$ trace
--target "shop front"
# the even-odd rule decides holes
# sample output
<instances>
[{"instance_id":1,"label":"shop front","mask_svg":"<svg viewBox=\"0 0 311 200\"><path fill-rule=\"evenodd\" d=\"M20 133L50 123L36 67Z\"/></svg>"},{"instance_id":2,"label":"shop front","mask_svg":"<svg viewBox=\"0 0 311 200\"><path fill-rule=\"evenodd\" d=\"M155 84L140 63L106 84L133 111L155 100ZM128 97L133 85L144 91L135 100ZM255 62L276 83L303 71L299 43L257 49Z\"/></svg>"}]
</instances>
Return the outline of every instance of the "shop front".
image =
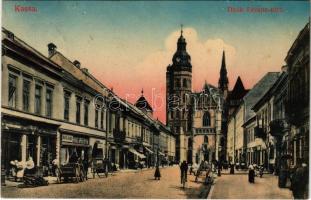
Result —
<instances>
[{"instance_id":1,"label":"shop front","mask_svg":"<svg viewBox=\"0 0 311 200\"><path fill-rule=\"evenodd\" d=\"M89 144L89 138L88 136L80 135L75 135L66 133L62 133L61 136L60 160L60 164L64 165L64 164L77 162L80 158L82 160L87 160L89 161L92 155L92 149L90 145Z\"/></svg>"},{"instance_id":2,"label":"shop front","mask_svg":"<svg viewBox=\"0 0 311 200\"><path fill-rule=\"evenodd\" d=\"M146 167L154 166L154 155L153 155L154 153L151 149L145 146L144 147L144 153L146 157Z\"/></svg>"},{"instance_id":3,"label":"shop front","mask_svg":"<svg viewBox=\"0 0 311 200\"><path fill-rule=\"evenodd\" d=\"M35 121L17 117L9 116L4 115L2 119L2 127L1 150L1 157L2 169L6 169L5 170L8 175L11 167L10 161L16 161L24 163L31 158L34 162L35 166L41 167L45 176L52 174L52 162L56 157L56 134L58 125Z\"/></svg>"},{"instance_id":4,"label":"shop front","mask_svg":"<svg viewBox=\"0 0 311 200\"><path fill-rule=\"evenodd\" d=\"M146 156L142 153L138 152L135 148L131 147L129 147L128 152L129 150L128 157L128 162L129 160L128 166L129 168L136 169L140 167L142 166L140 165L145 163Z\"/></svg>"}]
</instances>

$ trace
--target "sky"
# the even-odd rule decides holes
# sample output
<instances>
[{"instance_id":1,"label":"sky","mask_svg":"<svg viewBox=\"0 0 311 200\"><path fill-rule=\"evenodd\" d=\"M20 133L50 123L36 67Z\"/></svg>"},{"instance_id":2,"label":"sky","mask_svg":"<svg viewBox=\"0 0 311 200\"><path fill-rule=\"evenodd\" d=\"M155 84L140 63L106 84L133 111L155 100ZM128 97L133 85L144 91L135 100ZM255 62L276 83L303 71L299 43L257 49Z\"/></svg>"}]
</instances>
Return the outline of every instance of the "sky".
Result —
<instances>
[{"instance_id":1,"label":"sky","mask_svg":"<svg viewBox=\"0 0 311 200\"><path fill-rule=\"evenodd\" d=\"M232 89L238 76L240 76L246 88L250 89L257 82L269 71L279 71L284 64L284 59L289 49L300 31L308 21L310 8L308 1L193 1L132 1L44 1L16 1L10 2L4 1L2 7L2 26L13 32L17 36L47 56L47 44L52 42L57 46L57 50L71 60L79 60L82 67L88 68L90 73L121 97L133 103L140 97L142 88L146 98L154 109L154 118L158 118L165 123L165 105L166 67L172 63L172 57L176 50L177 39L180 35L180 24L183 24L183 29L187 44L187 50L190 55L193 68L192 79L193 91L200 91L205 81L217 87L223 49L226 54L226 61L229 80L229 88ZM283 12L271 13L255 13L247 12L246 8L279 8ZM37 8L37 12L15 12L15 6L31 6ZM228 12L228 7L235 8L243 8L245 12Z\"/></svg>"}]
</instances>

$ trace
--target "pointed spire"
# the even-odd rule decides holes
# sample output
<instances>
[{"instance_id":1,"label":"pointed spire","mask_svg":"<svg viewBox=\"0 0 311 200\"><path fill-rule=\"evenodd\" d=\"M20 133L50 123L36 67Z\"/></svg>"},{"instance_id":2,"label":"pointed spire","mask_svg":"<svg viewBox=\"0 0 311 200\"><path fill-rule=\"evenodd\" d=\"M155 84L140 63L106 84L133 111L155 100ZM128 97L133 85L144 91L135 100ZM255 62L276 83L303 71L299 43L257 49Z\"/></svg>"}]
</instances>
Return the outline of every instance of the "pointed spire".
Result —
<instances>
[{"instance_id":1,"label":"pointed spire","mask_svg":"<svg viewBox=\"0 0 311 200\"><path fill-rule=\"evenodd\" d=\"M223 67L226 71L225 55L225 51L223 49L222 62L221 68L223 69Z\"/></svg>"},{"instance_id":2,"label":"pointed spire","mask_svg":"<svg viewBox=\"0 0 311 200\"><path fill-rule=\"evenodd\" d=\"M183 36L183 24L181 24L181 36Z\"/></svg>"},{"instance_id":3,"label":"pointed spire","mask_svg":"<svg viewBox=\"0 0 311 200\"><path fill-rule=\"evenodd\" d=\"M143 87L141 91L141 96L145 96L143 95L144 93Z\"/></svg>"},{"instance_id":4,"label":"pointed spire","mask_svg":"<svg viewBox=\"0 0 311 200\"><path fill-rule=\"evenodd\" d=\"M220 72L220 76L218 84L219 89L223 90L221 91L228 90L228 81L227 72L225 58L225 51L223 50L222 60Z\"/></svg>"}]
</instances>

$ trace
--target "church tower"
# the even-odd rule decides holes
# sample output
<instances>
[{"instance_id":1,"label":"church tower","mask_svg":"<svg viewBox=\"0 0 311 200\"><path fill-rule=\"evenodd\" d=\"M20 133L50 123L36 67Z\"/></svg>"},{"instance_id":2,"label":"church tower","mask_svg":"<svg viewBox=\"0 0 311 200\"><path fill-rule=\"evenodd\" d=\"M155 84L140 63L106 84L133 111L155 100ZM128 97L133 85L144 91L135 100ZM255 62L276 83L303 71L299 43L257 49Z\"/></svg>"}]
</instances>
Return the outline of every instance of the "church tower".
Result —
<instances>
[{"instance_id":1,"label":"church tower","mask_svg":"<svg viewBox=\"0 0 311 200\"><path fill-rule=\"evenodd\" d=\"M228 81L226 65L225 58L225 51L223 51L222 61L221 66L220 72L220 76L218 84L218 87L222 92L224 96L224 99L226 99L228 95L228 87L229 81Z\"/></svg>"},{"instance_id":2,"label":"church tower","mask_svg":"<svg viewBox=\"0 0 311 200\"><path fill-rule=\"evenodd\" d=\"M184 148L181 141L179 135L189 135L191 132L191 126L189 122L189 110L192 85L192 71L191 58L189 54L187 53L186 48L187 43L183 35L183 31L181 26L181 33L179 38L177 42L177 49L172 59L172 64L167 67L166 78L166 115L167 125L171 127L172 131L176 134L177 138L176 143L176 156L177 160L185 159L181 155L180 149Z\"/></svg>"}]
</instances>

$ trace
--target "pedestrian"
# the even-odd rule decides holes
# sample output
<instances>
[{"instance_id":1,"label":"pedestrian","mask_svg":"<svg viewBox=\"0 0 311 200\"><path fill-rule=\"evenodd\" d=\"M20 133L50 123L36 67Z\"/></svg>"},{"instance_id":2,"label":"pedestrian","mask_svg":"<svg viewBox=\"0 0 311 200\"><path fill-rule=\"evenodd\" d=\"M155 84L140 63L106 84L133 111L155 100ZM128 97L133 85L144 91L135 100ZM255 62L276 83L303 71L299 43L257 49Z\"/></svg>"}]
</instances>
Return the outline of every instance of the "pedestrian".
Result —
<instances>
[{"instance_id":1,"label":"pedestrian","mask_svg":"<svg viewBox=\"0 0 311 200\"><path fill-rule=\"evenodd\" d=\"M189 174L191 175L193 172L193 165L191 163Z\"/></svg>"},{"instance_id":2,"label":"pedestrian","mask_svg":"<svg viewBox=\"0 0 311 200\"><path fill-rule=\"evenodd\" d=\"M234 164L231 163L230 166L230 174L234 174Z\"/></svg>"},{"instance_id":3,"label":"pedestrian","mask_svg":"<svg viewBox=\"0 0 311 200\"><path fill-rule=\"evenodd\" d=\"M160 175L159 165L156 165L156 169L154 174L155 180L160 180L161 174Z\"/></svg>"},{"instance_id":4,"label":"pedestrian","mask_svg":"<svg viewBox=\"0 0 311 200\"><path fill-rule=\"evenodd\" d=\"M297 163L297 167L292 177L291 184L291 189L293 193L294 199L303 199L305 198L304 195L306 191L306 186L308 182L308 172L307 165L304 163L302 163L301 159L298 159Z\"/></svg>"},{"instance_id":5,"label":"pedestrian","mask_svg":"<svg viewBox=\"0 0 311 200\"><path fill-rule=\"evenodd\" d=\"M181 185L182 183L182 179L184 173L185 176L185 180L187 183L187 177L188 165L186 161L184 160L180 166L181 174L180 173L181 179Z\"/></svg>"},{"instance_id":6,"label":"pedestrian","mask_svg":"<svg viewBox=\"0 0 311 200\"><path fill-rule=\"evenodd\" d=\"M217 162L216 160L217 164L217 169L218 171L217 176L220 177L221 175L221 165L220 161Z\"/></svg>"},{"instance_id":7,"label":"pedestrian","mask_svg":"<svg viewBox=\"0 0 311 200\"><path fill-rule=\"evenodd\" d=\"M253 167L252 163L249 167L248 179L250 183L254 183L255 175L254 165Z\"/></svg>"}]
</instances>

